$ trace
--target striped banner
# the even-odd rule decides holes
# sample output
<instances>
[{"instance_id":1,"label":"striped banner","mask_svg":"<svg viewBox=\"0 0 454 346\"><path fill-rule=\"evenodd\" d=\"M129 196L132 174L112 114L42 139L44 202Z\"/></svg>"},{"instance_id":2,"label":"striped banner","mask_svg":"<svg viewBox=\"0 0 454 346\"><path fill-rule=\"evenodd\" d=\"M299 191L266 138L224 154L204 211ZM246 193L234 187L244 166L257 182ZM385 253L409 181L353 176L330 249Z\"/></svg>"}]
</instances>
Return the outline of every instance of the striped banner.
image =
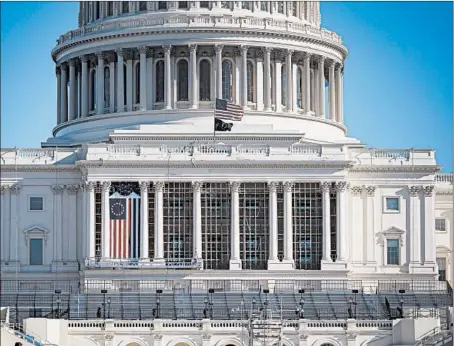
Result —
<instances>
[{"instance_id":1,"label":"striped banner","mask_svg":"<svg viewBox=\"0 0 454 346\"><path fill-rule=\"evenodd\" d=\"M134 193L134 192L127 196L123 196L116 192L110 196L110 254L111 258L120 259L140 259L140 196Z\"/></svg>"}]
</instances>

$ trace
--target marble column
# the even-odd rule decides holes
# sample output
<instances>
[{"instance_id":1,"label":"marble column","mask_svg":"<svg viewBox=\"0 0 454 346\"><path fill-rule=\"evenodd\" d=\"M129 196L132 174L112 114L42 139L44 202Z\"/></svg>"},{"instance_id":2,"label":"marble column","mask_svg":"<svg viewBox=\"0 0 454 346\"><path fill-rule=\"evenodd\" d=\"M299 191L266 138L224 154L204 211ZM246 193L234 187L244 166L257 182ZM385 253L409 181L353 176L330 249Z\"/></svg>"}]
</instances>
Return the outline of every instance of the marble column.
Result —
<instances>
[{"instance_id":1,"label":"marble column","mask_svg":"<svg viewBox=\"0 0 454 346\"><path fill-rule=\"evenodd\" d=\"M79 185L67 185L66 188L68 201L67 206L67 215L68 225L67 230L63 233L66 238L65 241L65 250L66 254L65 258L70 261L77 261L77 250L78 246L82 246L82 244L79 245L77 241L78 240L77 235L78 232L77 227L77 198L80 187Z\"/></svg>"},{"instance_id":2,"label":"marble column","mask_svg":"<svg viewBox=\"0 0 454 346\"><path fill-rule=\"evenodd\" d=\"M247 74L247 58L248 46L241 46L241 64L242 68L241 77L241 94L242 92L241 104L243 108L246 108L248 103L247 97L248 93Z\"/></svg>"},{"instance_id":3,"label":"marble column","mask_svg":"<svg viewBox=\"0 0 454 346\"><path fill-rule=\"evenodd\" d=\"M281 77L282 71L281 51L280 53L279 51L275 53L274 75L274 91L275 111L277 112L281 112L282 110L282 83L281 85L282 79Z\"/></svg>"},{"instance_id":4,"label":"marble column","mask_svg":"<svg viewBox=\"0 0 454 346\"><path fill-rule=\"evenodd\" d=\"M420 197L421 186L409 186L410 200L410 242L409 246L411 251L410 265L415 266L421 266L421 228L420 205Z\"/></svg>"},{"instance_id":5,"label":"marble column","mask_svg":"<svg viewBox=\"0 0 454 346\"><path fill-rule=\"evenodd\" d=\"M57 119L56 124L59 125L61 120L61 73L60 68L58 65L56 68L56 69L57 89L56 87L57 93Z\"/></svg>"},{"instance_id":6,"label":"marble column","mask_svg":"<svg viewBox=\"0 0 454 346\"><path fill-rule=\"evenodd\" d=\"M337 228L337 261L345 261L346 257L345 255L346 247L346 219L348 210L347 203L346 193L347 183L346 181L341 181L336 183L336 190L337 194L336 199Z\"/></svg>"},{"instance_id":7,"label":"marble column","mask_svg":"<svg viewBox=\"0 0 454 346\"><path fill-rule=\"evenodd\" d=\"M193 233L194 231L193 238L193 258L200 259L202 258L202 227L201 204L201 190L203 183L199 181L192 182L193 192Z\"/></svg>"},{"instance_id":8,"label":"marble column","mask_svg":"<svg viewBox=\"0 0 454 346\"><path fill-rule=\"evenodd\" d=\"M96 183L91 181L85 183L84 187L85 193L85 201L86 201L85 205L86 211L85 209L86 219L85 217L87 223L86 228L88 234L87 239L87 251L86 256L93 259L96 255L95 240L95 195L94 191Z\"/></svg>"},{"instance_id":9,"label":"marble column","mask_svg":"<svg viewBox=\"0 0 454 346\"><path fill-rule=\"evenodd\" d=\"M190 108L195 109L196 109L198 104L197 93L197 54L196 56L197 50L197 45L190 45L189 47L190 53L189 76L189 89L191 93L190 98L191 104Z\"/></svg>"},{"instance_id":10,"label":"marble column","mask_svg":"<svg viewBox=\"0 0 454 346\"><path fill-rule=\"evenodd\" d=\"M333 60L330 64L329 69L329 101L328 99L329 105L329 119L333 121L337 120L336 119L336 97L335 76L335 63Z\"/></svg>"},{"instance_id":11,"label":"marble column","mask_svg":"<svg viewBox=\"0 0 454 346\"><path fill-rule=\"evenodd\" d=\"M80 94L81 100L81 118L85 118L88 117L89 112L88 95L89 90L88 83L88 66L89 56L85 55L81 57L81 96Z\"/></svg>"},{"instance_id":12,"label":"marble column","mask_svg":"<svg viewBox=\"0 0 454 346\"><path fill-rule=\"evenodd\" d=\"M376 186L367 186L366 189L366 224L365 230L366 234L365 236L366 240L366 245L367 245L365 249L366 253L366 264L373 264L376 262L375 255L375 229L374 225L375 221L375 196Z\"/></svg>"},{"instance_id":13,"label":"marble column","mask_svg":"<svg viewBox=\"0 0 454 346\"><path fill-rule=\"evenodd\" d=\"M155 231L154 229L155 234L154 238L155 244L154 243L155 249L153 262L162 262L164 259L164 253L163 230L163 198L164 182L159 181L154 183L155 199Z\"/></svg>"},{"instance_id":14,"label":"marble column","mask_svg":"<svg viewBox=\"0 0 454 346\"><path fill-rule=\"evenodd\" d=\"M131 112L133 109L133 60L133 56L132 54L128 54L126 60L126 88L125 92L126 94L126 108L127 112Z\"/></svg>"},{"instance_id":15,"label":"marble column","mask_svg":"<svg viewBox=\"0 0 454 346\"><path fill-rule=\"evenodd\" d=\"M274 182L268 182L269 200L269 227L270 231L269 248L269 255L268 268L274 261L274 263L278 261L278 223L277 214L278 216L277 209L277 189L278 183Z\"/></svg>"},{"instance_id":16,"label":"marble column","mask_svg":"<svg viewBox=\"0 0 454 346\"><path fill-rule=\"evenodd\" d=\"M147 181L140 182L141 198L141 232L140 234L141 238L141 242L140 257L141 261L149 261L149 225L148 218L149 216L148 211L149 207L148 202L148 196L149 182Z\"/></svg>"},{"instance_id":17,"label":"marble column","mask_svg":"<svg viewBox=\"0 0 454 346\"><path fill-rule=\"evenodd\" d=\"M268 112L269 111L271 111L271 98L272 100L271 91L271 53L272 49L269 47L267 47L263 49L264 55L264 72L265 74L264 79L265 77L264 86L264 110Z\"/></svg>"},{"instance_id":18,"label":"marble column","mask_svg":"<svg viewBox=\"0 0 454 346\"><path fill-rule=\"evenodd\" d=\"M293 111L293 81L292 60L293 50L287 50L286 55L286 92L286 112L288 113Z\"/></svg>"},{"instance_id":19,"label":"marble column","mask_svg":"<svg viewBox=\"0 0 454 346\"><path fill-rule=\"evenodd\" d=\"M331 228L330 197L330 193L331 183L327 182L323 182L321 185L322 194L323 214L323 261L328 262L332 262L331 253Z\"/></svg>"},{"instance_id":20,"label":"marble column","mask_svg":"<svg viewBox=\"0 0 454 346\"><path fill-rule=\"evenodd\" d=\"M19 247L19 231L20 209L20 199L21 185L17 184L10 187L10 201L11 199L10 206L10 262L19 262L19 253L18 255Z\"/></svg>"},{"instance_id":21,"label":"marble column","mask_svg":"<svg viewBox=\"0 0 454 346\"><path fill-rule=\"evenodd\" d=\"M223 45L215 45L216 57L216 98L223 99L222 90L222 55Z\"/></svg>"},{"instance_id":22,"label":"marble column","mask_svg":"<svg viewBox=\"0 0 454 346\"><path fill-rule=\"evenodd\" d=\"M239 189L242 183L238 182L232 182L231 185L231 249L230 270L238 270L242 269L240 254L240 235L239 212Z\"/></svg>"},{"instance_id":23,"label":"marble column","mask_svg":"<svg viewBox=\"0 0 454 346\"><path fill-rule=\"evenodd\" d=\"M172 91L171 85L172 87L171 76L171 51L172 47L171 45L167 45L163 47L165 58L165 66L164 70L165 70L164 86L165 93L164 97L165 101L165 109L171 109L171 103L172 99L171 95Z\"/></svg>"},{"instance_id":24,"label":"marble column","mask_svg":"<svg viewBox=\"0 0 454 346\"><path fill-rule=\"evenodd\" d=\"M97 115L104 114L105 105L104 98L104 57L105 59L104 53L98 53L97 56L98 60L97 67L97 111Z\"/></svg>"},{"instance_id":25,"label":"marble column","mask_svg":"<svg viewBox=\"0 0 454 346\"><path fill-rule=\"evenodd\" d=\"M293 254L293 188L294 184L291 182L285 182L284 185L284 261L289 261L293 262L294 259Z\"/></svg>"},{"instance_id":26,"label":"marble column","mask_svg":"<svg viewBox=\"0 0 454 346\"><path fill-rule=\"evenodd\" d=\"M350 188L352 200L351 198L352 204L351 209L354 220L351 224L351 230L349 236L351 242L350 247L350 258L352 259L353 263L362 264L365 262L364 255L366 247L365 238L363 233L364 217L364 213L362 199L362 194L363 188L360 186L354 186Z\"/></svg>"},{"instance_id":27,"label":"marble column","mask_svg":"<svg viewBox=\"0 0 454 346\"><path fill-rule=\"evenodd\" d=\"M433 185L428 185L430 186L425 186L423 190L424 194L424 245L425 249L424 254L424 266L434 266L436 259L435 230L435 193L435 189Z\"/></svg>"},{"instance_id":28,"label":"marble column","mask_svg":"<svg viewBox=\"0 0 454 346\"><path fill-rule=\"evenodd\" d=\"M147 47L142 47L139 49L140 55L140 109L143 111L147 110L147 91L146 85L147 63L147 55L146 57L147 51Z\"/></svg>"},{"instance_id":29,"label":"marble column","mask_svg":"<svg viewBox=\"0 0 454 346\"><path fill-rule=\"evenodd\" d=\"M147 109L152 110L154 109L154 84L155 80L154 73L154 59L153 61L154 54L154 50L150 48L148 49L147 60Z\"/></svg>"},{"instance_id":30,"label":"marble column","mask_svg":"<svg viewBox=\"0 0 454 346\"><path fill-rule=\"evenodd\" d=\"M0 220L1 226L2 231L0 232L1 240L1 262L8 262L10 258L10 240L9 242L10 234L10 208L11 206L10 186L6 185L1 185L1 196L2 198L0 207L2 216Z\"/></svg>"},{"instance_id":31,"label":"marble column","mask_svg":"<svg viewBox=\"0 0 454 346\"><path fill-rule=\"evenodd\" d=\"M53 262L62 262L62 244L63 246L62 239L63 235L62 212L62 198L64 190L64 185L52 185L52 189L54 197L54 218L53 241Z\"/></svg>"},{"instance_id":32,"label":"marble column","mask_svg":"<svg viewBox=\"0 0 454 346\"><path fill-rule=\"evenodd\" d=\"M109 194L111 185L111 181L104 181L102 184L101 212L102 216L102 239L103 243L102 248L102 257L106 259L110 258L110 247L111 243L110 230L110 217Z\"/></svg>"},{"instance_id":33,"label":"marble column","mask_svg":"<svg viewBox=\"0 0 454 346\"><path fill-rule=\"evenodd\" d=\"M117 112L124 112L124 76L124 51L120 49L116 52L117 54Z\"/></svg>"},{"instance_id":34,"label":"marble column","mask_svg":"<svg viewBox=\"0 0 454 346\"><path fill-rule=\"evenodd\" d=\"M338 122L342 122L342 86L341 88L342 83L341 78L342 80L341 68L343 67L339 64L336 65L335 75L335 79L336 97L336 121Z\"/></svg>"},{"instance_id":35,"label":"marble column","mask_svg":"<svg viewBox=\"0 0 454 346\"><path fill-rule=\"evenodd\" d=\"M263 72L263 52L259 50L256 54L257 54L256 61L255 76L256 76L254 84L256 97L256 107L257 111L263 111L264 107L264 87L263 89L264 82L263 77L264 79Z\"/></svg>"},{"instance_id":36,"label":"marble column","mask_svg":"<svg viewBox=\"0 0 454 346\"><path fill-rule=\"evenodd\" d=\"M310 85L311 87L310 70L310 66L311 54L307 53L305 53L304 58L304 72L303 76L304 80L304 113L308 114L310 112L311 92Z\"/></svg>"},{"instance_id":37,"label":"marble column","mask_svg":"<svg viewBox=\"0 0 454 346\"><path fill-rule=\"evenodd\" d=\"M77 92L76 77L76 61L73 59L69 61L69 120L75 120L77 117L77 97L76 90Z\"/></svg>"},{"instance_id":38,"label":"marble column","mask_svg":"<svg viewBox=\"0 0 454 346\"><path fill-rule=\"evenodd\" d=\"M107 58L107 59L109 70L109 113L112 113L111 114L115 112L115 94L116 90L115 85L116 78L115 77L115 54L111 53L110 52Z\"/></svg>"},{"instance_id":39,"label":"marble column","mask_svg":"<svg viewBox=\"0 0 454 346\"><path fill-rule=\"evenodd\" d=\"M66 64L62 64L60 65L61 73L61 109L60 113L61 117L60 119L60 123L63 123L68 121L68 113L67 82L68 82L67 77L67 66Z\"/></svg>"},{"instance_id":40,"label":"marble column","mask_svg":"<svg viewBox=\"0 0 454 346\"><path fill-rule=\"evenodd\" d=\"M321 118L325 118L326 113L325 100L325 82L326 84L324 68L325 70L325 59L322 55L319 59L318 65L319 79L319 110L319 117Z\"/></svg>"}]
</instances>

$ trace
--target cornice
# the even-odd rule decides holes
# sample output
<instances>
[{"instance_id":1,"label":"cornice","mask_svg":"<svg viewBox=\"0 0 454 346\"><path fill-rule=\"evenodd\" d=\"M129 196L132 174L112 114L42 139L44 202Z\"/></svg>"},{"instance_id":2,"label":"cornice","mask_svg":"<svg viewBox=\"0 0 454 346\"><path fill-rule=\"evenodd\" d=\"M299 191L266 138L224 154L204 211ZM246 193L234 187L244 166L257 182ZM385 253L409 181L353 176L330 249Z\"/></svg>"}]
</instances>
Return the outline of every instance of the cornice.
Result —
<instances>
[{"instance_id":1,"label":"cornice","mask_svg":"<svg viewBox=\"0 0 454 346\"><path fill-rule=\"evenodd\" d=\"M377 165L368 166L362 165L354 165L350 171L350 173L420 173L435 174L440 172L442 166L436 165L405 165L399 166Z\"/></svg>"},{"instance_id":2,"label":"cornice","mask_svg":"<svg viewBox=\"0 0 454 346\"><path fill-rule=\"evenodd\" d=\"M18 165L2 164L2 172L68 172L77 173L81 170L75 165L63 165L65 166L59 165L60 166L52 165Z\"/></svg>"}]
</instances>

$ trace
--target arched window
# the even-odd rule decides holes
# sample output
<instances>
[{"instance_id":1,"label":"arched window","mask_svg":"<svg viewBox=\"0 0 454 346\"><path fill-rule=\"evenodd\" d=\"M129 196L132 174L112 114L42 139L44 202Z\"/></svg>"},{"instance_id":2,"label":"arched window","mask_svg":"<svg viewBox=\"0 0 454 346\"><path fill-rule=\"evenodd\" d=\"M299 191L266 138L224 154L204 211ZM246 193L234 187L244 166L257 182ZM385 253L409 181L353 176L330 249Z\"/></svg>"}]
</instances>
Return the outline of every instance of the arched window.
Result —
<instances>
[{"instance_id":1,"label":"arched window","mask_svg":"<svg viewBox=\"0 0 454 346\"><path fill-rule=\"evenodd\" d=\"M122 13L129 13L129 1L125 1L123 2L122 3Z\"/></svg>"},{"instance_id":2,"label":"arched window","mask_svg":"<svg viewBox=\"0 0 454 346\"><path fill-rule=\"evenodd\" d=\"M177 72L178 83L177 94L177 100L180 101L187 101L189 100L188 95L188 64L187 60L183 59L182 59L178 61Z\"/></svg>"},{"instance_id":3,"label":"arched window","mask_svg":"<svg viewBox=\"0 0 454 346\"><path fill-rule=\"evenodd\" d=\"M281 69L281 103L282 105L286 105L286 89L287 85L286 66L285 64L282 64Z\"/></svg>"},{"instance_id":4,"label":"arched window","mask_svg":"<svg viewBox=\"0 0 454 346\"><path fill-rule=\"evenodd\" d=\"M139 12L143 12L147 11L147 2L145 1L139 1Z\"/></svg>"},{"instance_id":5,"label":"arched window","mask_svg":"<svg viewBox=\"0 0 454 346\"><path fill-rule=\"evenodd\" d=\"M110 69L107 65L104 69L104 100L105 108L110 108Z\"/></svg>"},{"instance_id":6,"label":"arched window","mask_svg":"<svg viewBox=\"0 0 454 346\"><path fill-rule=\"evenodd\" d=\"M298 108L302 108L302 71L300 67L297 67L297 106Z\"/></svg>"},{"instance_id":7,"label":"arched window","mask_svg":"<svg viewBox=\"0 0 454 346\"><path fill-rule=\"evenodd\" d=\"M254 78L254 66L252 62L251 61L247 61L247 101L250 102L254 102L254 85L255 87Z\"/></svg>"},{"instance_id":8,"label":"arched window","mask_svg":"<svg viewBox=\"0 0 454 346\"><path fill-rule=\"evenodd\" d=\"M205 59L200 62L199 69L199 100L202 101L210 101L211 99L211 66L210 62L206 59Z\"/></svg>"},{"instance_id":9,"label":"arched window","mask_svg":"<svg viewBox=\"0 0 454 346\"><path fill-rule=\"evenodd\" d=\"M135 65L135 86L134 90L135 90L134 98L134 102L135 104L140 103L140 62Z\"/></svg>"},{"instance_id":10,"label":"arched window","mask_svg":"<svg viewBox=\"0 0 454 346\"><path fill-rule=\"evenodd\" d=\"M223 61L222 66L222 98L225 100L233 101L232 100L233 72L232 63L231 61L227 59Z\"/></svg>"},{"instance_id":11,"label":"arched window","mask_svg":"<svg viewBox=\"0 0 454 346\"><path fill-rule=\"evenodd\" d=\"M113 2L111 1L107 1L107 16L113 16Z\"/></svg>"},{"instance_id":12,"label":"arched window","mask_svg":"<svg viewBox=\"0 0 454 346\"><path fill-rule=\"evenodd\" d=\"M156 63L156 102L164 102L164 62L165 61L161 60Z\"/></svg>"},{"instance_id":13,"label":"arched window","mask_svg":"<svg viewBox=\"0 0 454 346\"><path fill-rule=\"evenodd\" d=\"M127 86L127 77L126 79L127 73L127 68L125 63L123 66L123 76L124 76L123 80L124 100L124 105L127 105L127 91L128 93Z\"/></svg>"},{"instance_id":14,"label":"arched window","mask_svg":"<svg viewBox=\"0 0 454 346\"><path fill-rule=\"evenodd\" d=\"M90 73L90 111L92 111L96 110L96 69L92 69Z\"/></svg>"}]
</instances>

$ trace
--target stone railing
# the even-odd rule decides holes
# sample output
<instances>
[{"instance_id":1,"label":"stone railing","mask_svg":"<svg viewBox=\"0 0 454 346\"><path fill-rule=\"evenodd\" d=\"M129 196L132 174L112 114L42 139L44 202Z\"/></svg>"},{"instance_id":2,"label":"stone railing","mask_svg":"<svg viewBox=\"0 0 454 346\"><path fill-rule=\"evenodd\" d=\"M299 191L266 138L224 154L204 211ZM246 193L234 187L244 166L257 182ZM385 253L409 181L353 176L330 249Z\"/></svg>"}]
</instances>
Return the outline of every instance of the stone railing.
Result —
<instances>
[{"instance_id":1,"label":"stone railing","mask_svg":"<svg viewBox=\"0 0 454 346\"><path fill-rule=\"evenodd\" d=\"M349 151L349 158L354 161L358 165L373 165L392 166L425 165L436 165L434 150L430 149L391 149L369 148L351 148Z\"/></svg>"},{"instance_id":2,"label":"stone railing","mask_svg":"<svg viewBox=\"0 0 454 346\"><path fill-rule=\"evenodd\" d=\"M435 178L435 182L438 184L453 184L453 173L440 173L442 174L437 174Z\"/></svg>"},{"instance_id":3,"label":"stone railing","mask_svg":"<svg viewBox=\"0 0 454 346\"><path fill-rule=\"evenodd\" d=\"M339 35L326 29L316 27L308 24L270 18L244 17L235 17L212 14L208 15L198 15L162 13L160 16L143 14L138 16L93 24L73 30L59 37L57 41L57 45L61 45L82 37L126 29L139 28L149 29L176 28L208 27L217 29L226 28L230 29L234 28L281 31L309 36L330 41L335 44L342 45L342 40Z\"/></svg>"}]
</instances>

